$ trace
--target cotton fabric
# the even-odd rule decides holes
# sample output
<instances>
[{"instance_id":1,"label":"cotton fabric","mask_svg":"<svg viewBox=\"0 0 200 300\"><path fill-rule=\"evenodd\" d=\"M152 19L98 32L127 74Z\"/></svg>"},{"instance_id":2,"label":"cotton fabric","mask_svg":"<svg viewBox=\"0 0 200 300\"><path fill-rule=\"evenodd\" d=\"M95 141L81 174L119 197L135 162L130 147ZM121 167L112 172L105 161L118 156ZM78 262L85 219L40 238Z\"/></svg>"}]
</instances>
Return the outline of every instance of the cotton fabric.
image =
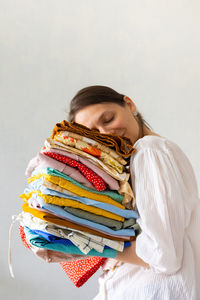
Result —
<instances>
[{"instance_id":1,"label":"cotton fabric","mask_svg":"<svg viewBox=\"0 0 200 300\"><path fill-rule=\"evenodd\" d=\"M82 174L86 177L89 182L91 182L96 189L96 190L101 191L105 190L107 187L107 186L102 178L93 171L83 164L77 161L66 156L61 155L46 151L47 152L42 152L47 156L53 158L54 160L64 162L62 163L67 164L73 168L73 169L78 168ZM77 178L76 180L80 182Z\"/></svg>"},{"instance_id":2,"label":"cotton fabric","mask_svg":"<svg viewBox=\"0 0 200 300\"><path fill-rule=\"evenodd\" d=\"M73 245L65 245L60 243L50 242L45 239L39 235L35 233L30 229L28 227L24 227L24 232L28 243L39 248L44 248L49 250L53 250L65 253L73 254L78 255L83 255L83 254L79 249L79 248ZM87 254L91 256L106 257L116 257L117 251L113 249L109 248L108 249L104 249L103 253L100 253L93 249Z\"/></svg>"},{"instance_id":3,"label":"cotton fabric","mask_svg":"<svg viewBox=\"0 0 200 300\"><path fill-rule=\"evenodd\" d=\"M116 215L121 216L128 219L131 218L138 218L138 215L136 211L126 209L122 209L113 205L101 202L84 197L80 197L76 195L70 195L73 193L67 194L70 192L54 184L47 181L42 178L34 181L30 183L26 189L24 191L25 193L33 191L33 190L40 191L42 194L55 196L62 197L77 201L87 205L96 207L101 208L106 211L110 213L112 213ZM117 220L119 220L123 221L123 219L118 219L117 217ZM44 187L46 186L50 187L48 188Z\"/></svg>"},{"instance_id":4,"label":"cotton fabric","mask_svg":"<svg viewBox=\"0 0 200 300\"><path fill-rule=\"evenodd\" d=\"M41 151L43 153L47 152L53 154L51 155L57 154L69 157L77 161L82 163L86 166L92 170L98 175L102 178L103 178L106 183L111 190L118 190L119 188L119 184L117 180L112 177L107 173L103 170L98 167L88 160L84 158L73 153L68 152L61 150L53 148L53 146L49 143L46 142L46 147L43 147Z\"/></svg>"},{"instance_id":5,"label":"cotton fabric","mask_svg":"<svg viewBox=\"0 0 200 300\"><path fill-rule=\"evenodd\" d=\"M54 136L54 140L59 142L70 147L75 148L84 152L88 153L93 156L98 158L100 160L107 165L111 167L121 174L124 170L124 168L122 164L121 164L107 153L103 151L100 150L94 146L90 145L89 143L79 139L71 137L66 135L65 132L59 132Z\"/></svg>"},{"instance_id":6,"label":"cotton fabric","mask_svg":"<svg viewBox=\"0 0 200 300\"><path fill-rule=\"evenodd\" d=\"M101 265L105 262L106 258L98 257L93 257L87 258L87 256L84 257L79 255L73 255L70 259L70 255L65 253L39 248L32 246L31 246L27 243L24 231L24 227L20 226L20 236L23 243L25 247L32 250L36 255L47 262L60 262L60 264L62 268L67 275L72 281L75 285L76 287L80 287L81 286L99 269ZM67 261L71 259L73 259L73 261Z\"/></svg>"},{"instance_id":7,"label":"cotton fabric","mask_svg":"<svg viewBox=\"0 0 200 300\"><path fill-rule=\"evenodd\" d=\"M131 236L120 236L120 237L114 234L113 235L109 234L105 234L105 233L99 230L98 231L85 226L76 224L66 220L67 219L62 219L56 216L51 214L44 211L41 211L37 209L32 208L27 204L29 203L26 203L22 205L22 210L25 212L27 212L38 218L47 222L61 226L67 227L68 228L75 229L86 232L86 231L92 234L96 235L110 239L115 240L122 241L129 240L127 241L134 240L135 237Z\"/></svg>"}]
</instances>

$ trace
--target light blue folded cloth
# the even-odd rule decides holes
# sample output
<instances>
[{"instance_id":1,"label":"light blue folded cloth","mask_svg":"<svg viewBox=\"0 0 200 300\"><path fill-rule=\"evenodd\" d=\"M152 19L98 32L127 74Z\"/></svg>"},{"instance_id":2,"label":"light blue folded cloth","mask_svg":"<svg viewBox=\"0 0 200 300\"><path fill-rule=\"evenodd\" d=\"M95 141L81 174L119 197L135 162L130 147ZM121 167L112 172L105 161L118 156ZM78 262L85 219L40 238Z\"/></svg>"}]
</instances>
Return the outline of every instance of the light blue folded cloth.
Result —
<instances>
[{"instance_id":1,"label":"light blue folded cloth","mask_svg":"<svg viewBox=\"0 0 200 300\"><path fill-rule=\"evenodd\" d=\"M113 205L87 198L78 196L73 196L58 192L54 190L47 188L42 185L42 179L37 179L29 184L27 188L24 191L25 194L30 192L34 190L38 190L42 192L42 194L51 195L70 199L75 200L82 203L87 205L92 206L103 209L110 212L114 213L127 219L132 218L133 218L137 219L139 216L137 212L132 210L124 209L119 208Z\"/></svg>"}]
</instances>

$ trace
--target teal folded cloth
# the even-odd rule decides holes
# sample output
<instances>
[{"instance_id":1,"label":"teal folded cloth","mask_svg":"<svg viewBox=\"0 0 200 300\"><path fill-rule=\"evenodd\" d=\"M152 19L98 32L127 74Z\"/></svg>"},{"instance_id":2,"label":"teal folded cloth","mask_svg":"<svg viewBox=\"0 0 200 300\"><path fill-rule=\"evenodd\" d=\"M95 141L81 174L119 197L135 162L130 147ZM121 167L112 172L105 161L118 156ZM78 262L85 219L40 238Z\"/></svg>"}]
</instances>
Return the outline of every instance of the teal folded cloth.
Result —
<instances>
[{"instance_id":1,"label":"teal folded cloth","mask_svg":"<svg viewBox=\"0 0 200 300\"><path fill-rule=\"evenodd\" d=\"M24 231L26 238L27 242L34 246L39 247L37 248L42 248L50 250L57 251L70 254L83 255L85 255L79 248L74 245L66 245L48 241L39 235L35 233L30 229L28 227L24 227ZM87 255L91 256L95 256L109 258L116 258L117 252L117 251L111 248L107 249L104 249L102 253L99 252L93 249L91 250L90 251Z\"/></svg>"}]
</instances>

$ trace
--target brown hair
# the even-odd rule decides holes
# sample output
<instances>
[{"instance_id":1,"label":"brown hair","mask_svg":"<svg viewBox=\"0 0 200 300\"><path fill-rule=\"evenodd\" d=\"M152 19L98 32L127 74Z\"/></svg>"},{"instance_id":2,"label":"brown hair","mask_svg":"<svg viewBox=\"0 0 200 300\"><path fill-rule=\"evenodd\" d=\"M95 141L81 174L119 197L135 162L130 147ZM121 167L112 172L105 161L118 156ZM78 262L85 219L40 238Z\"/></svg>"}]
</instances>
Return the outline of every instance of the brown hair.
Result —
<instances>
[{"instance_id":1,"label":"brown hair","mask_svg":"<svg viewBox=\"0 0 200 300\"><path fill-rule=\"evenodd\" d=\"M90 105L105 102L114 103L118 104L122 106L125 106L125 102L123 99L125 95L119 93L110 87L98 85L93 85L95 86L89 86L82 89L78 91L71 101L70 106L70 110L68 116L69 123L70 122L74 121L75 117L75 114L80 110ZM142 115L138 112L137 116L136 117L138 121L142 134L142 136L144 136L143 132L143 128L144 124L146 127L151 128L151 126L144 120Z\"/></svg>"}]
</instances>

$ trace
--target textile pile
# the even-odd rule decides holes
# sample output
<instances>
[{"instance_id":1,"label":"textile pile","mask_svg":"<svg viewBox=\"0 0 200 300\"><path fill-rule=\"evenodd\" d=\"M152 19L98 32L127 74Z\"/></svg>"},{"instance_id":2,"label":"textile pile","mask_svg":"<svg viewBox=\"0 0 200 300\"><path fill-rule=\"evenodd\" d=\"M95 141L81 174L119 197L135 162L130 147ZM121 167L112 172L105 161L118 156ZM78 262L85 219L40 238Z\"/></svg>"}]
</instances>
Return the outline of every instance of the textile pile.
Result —
<instances>
[{"instance_id":1,"label":"textile pile","mask_svg":"<svg viewBox=\"0 0 200 300\"><path fill-rule=\"evenodd\" d=\"M138 215L135 210L135 199L128 181L129 179L128 165L130 157L135 151L128 139L114 135L101 134L96 130L92 130L74 122L70 122L64 121L55 125L51 138L47 138L40 152L29 162L26 172L28 179L28 185L20 196L23 200L22 212L18 217L20 224L20 236L25 246L30 249L39 257L48 262L60 263L65 272L77 287L81 286L94 274L107 258L115 258L118 251L123 251L125 247L130 246L130 241L134 239L138 229L136 221Z\"/></svg>"}]
</instances>

